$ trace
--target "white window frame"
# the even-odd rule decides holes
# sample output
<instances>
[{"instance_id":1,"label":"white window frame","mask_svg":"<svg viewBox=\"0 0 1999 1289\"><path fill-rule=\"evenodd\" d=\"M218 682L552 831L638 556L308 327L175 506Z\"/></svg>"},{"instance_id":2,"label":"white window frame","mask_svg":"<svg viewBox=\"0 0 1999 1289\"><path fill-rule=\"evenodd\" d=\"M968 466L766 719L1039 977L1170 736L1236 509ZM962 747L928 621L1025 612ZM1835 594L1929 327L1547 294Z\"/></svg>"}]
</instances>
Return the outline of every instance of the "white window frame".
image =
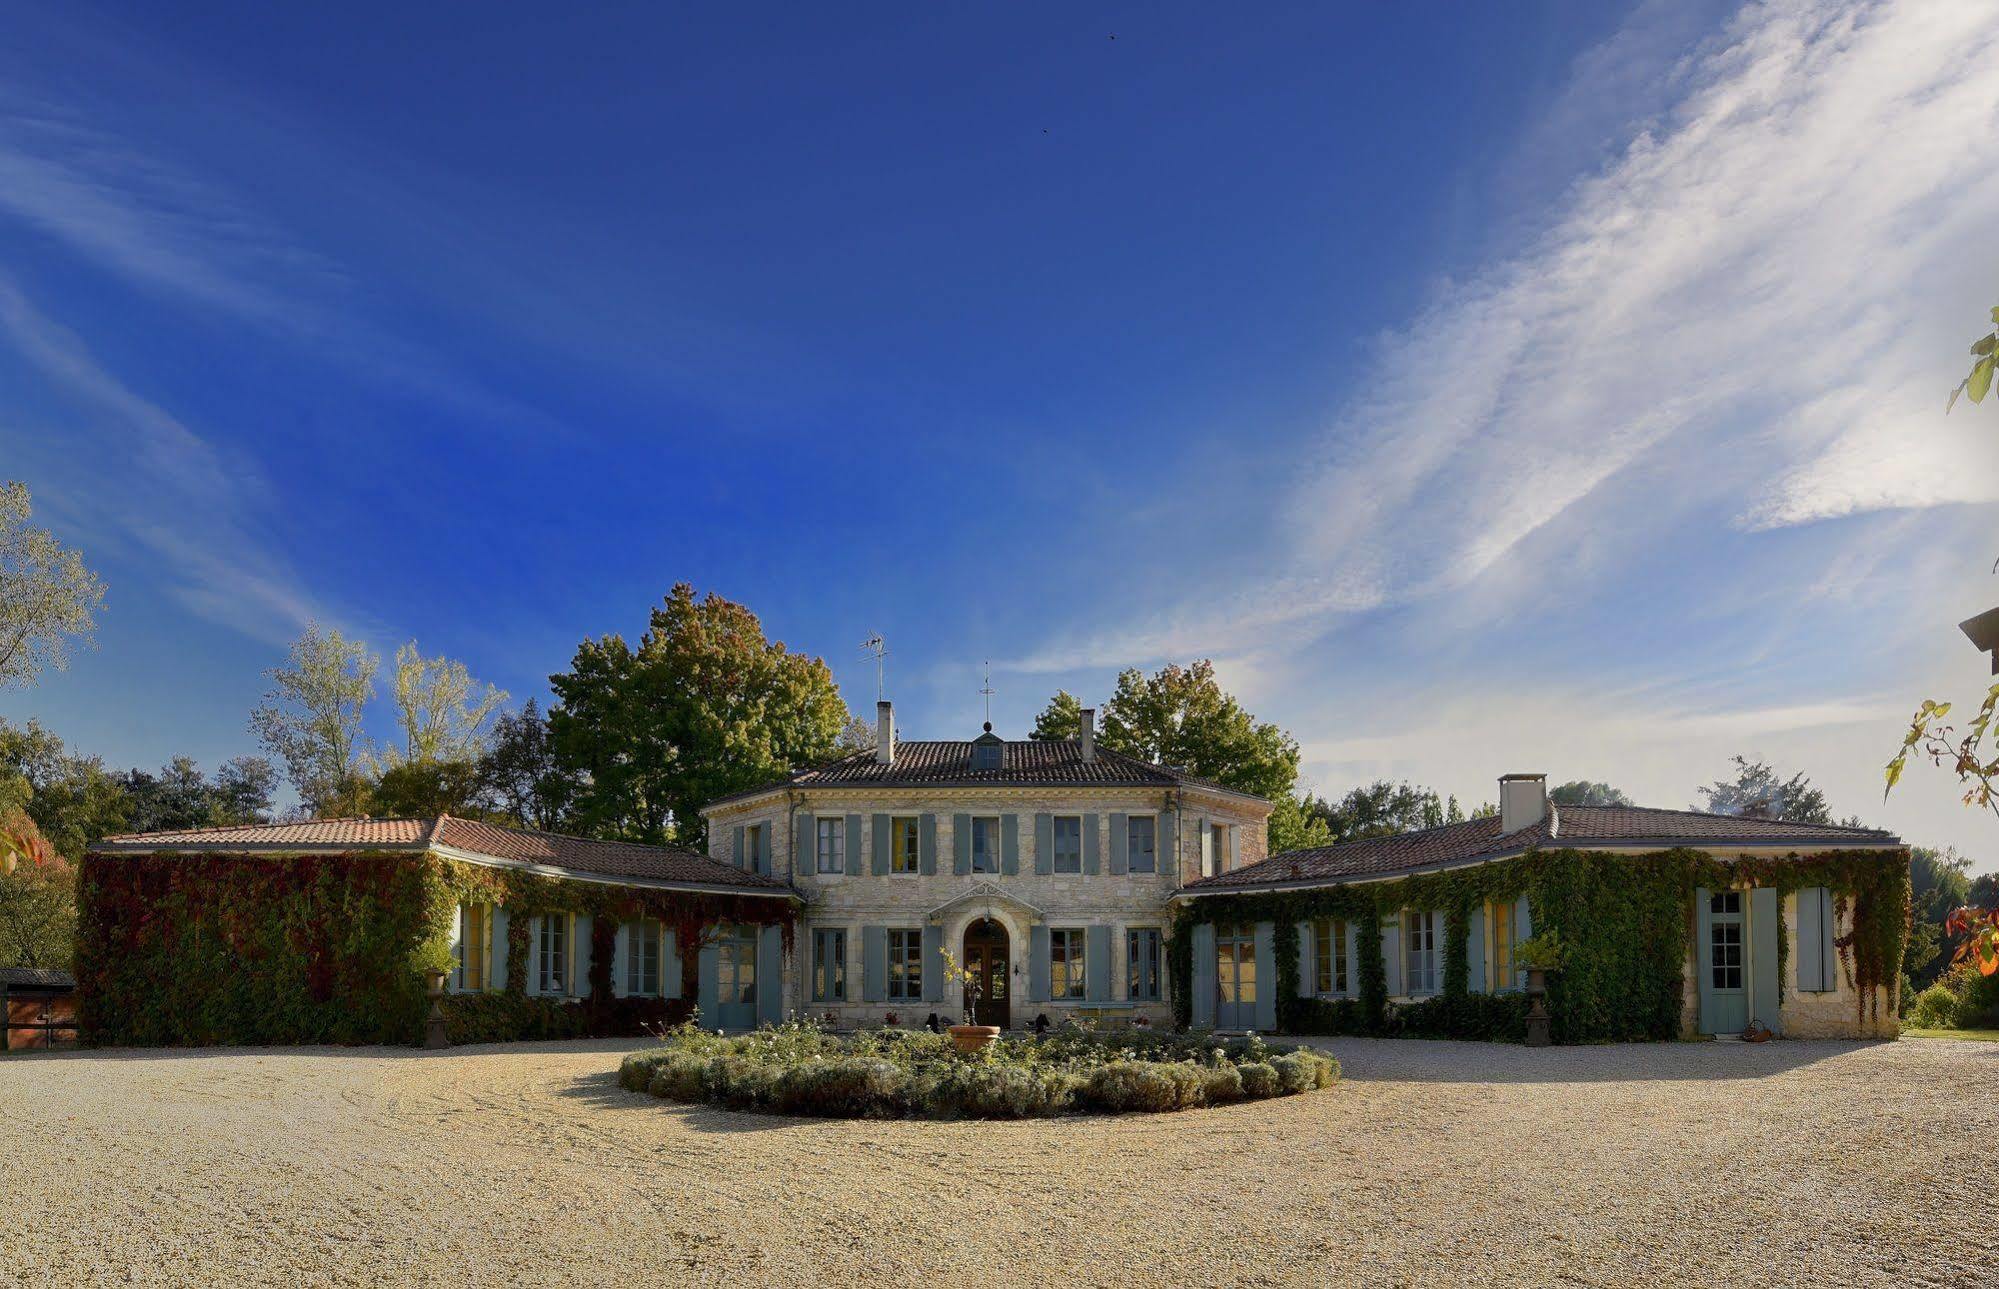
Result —
<instances>
[{"instance_id":1,"label":"white window frame","mask_svg":"<svg viewBox=\"0 0 1999 1289\"><path fill-rule=\"evenodd\" d=\"M813 873L818 877L845 876L848 850L855 840L848 836L847 819L845 814L814 815ZM822 845L827 824L834 824L840 843L838 861L833 869L825 868L826 858Z\"/></svg>"},{"instance_id":2,"label":"white window frame","mask_svg":"<svg viewBox=\"0 0 1999 1289\"><path fill-rule=\"evenodd\" d=\"M665 943L666 928L663 921L648 917L625 923L626 943L626 979L624 983L624 996L653 998L664 997L665 967L666 962ZM645 988L645 956L649 948L653 955L652 988Z\"/></svg>"},{"instance_id":3,"label":"white window frame","mask_svg":"<svg viewBox=\"0 0 1999 1289\"><path fill-rule=\"evenodd\" d=\"M1441 992L1441 968L1442 912L1435 910L1405 910L1403 917L1404 993L1408 997L1429 997ZM1422 966L1420 983L1428 987L1419 987L1419 960Z\"/></svg>"},{"instance_id":4,"label":"white window frame","mask_svg":"<svg viewBox=\"0 0 1999 1289\"><path fill-rule=\"evenodd\" d=\"M890 838L889 847L889 875L893 877L918 877L921 872L922 816L915 814L889 815ZM905 824L909 825L910 844L907 851L908 867L904 869L896 869L896 842L901 836Z\"/></svg>"},{"instance_id":5,"label":"white window frame","mask_svg":"<svg viewBox=\"0 0 1999 1289\"><path fill-rule=\"evenodd\" d=\"M534 951L537 995L555 997L574 997L573 965L574 957L574 935L573 914L544 915L536 919ZM549 930L553 925L561 928L559 975L554 989L550 988Z\"/></svg>"},{"instance_id":6,"label":"white window frame","mask_svg":"<svg viewBox=\"0 0 1999 1289\"><path fill-rule=\"evenodd\" d=\"M996 814L979 814L968 817L967 853L971 875L994 877L1002 875L1004 866L1004 831L1003 816ZM990 868L979 868L978 841L982 824L988 826Z\"/></svg>"},{"instance_id":7,"label":"white window frame","mask_svg":"<svg viewBox=\"0 0 1999 1289\"><path fill-rule=\"evenodd\" d=\"M1155 813L1133 813L1126 816L1126 846L1125 867L1127 873L1139 873L1156 874L1161 872L1159 830L1159 816ZM1148 870L1134 867L1132 861L1134 854L1132 824L1142 820L1150 824L1152 835L1152 865Z\"/></svg>"},{"instance_id":8,"label":"white window frame","mask_svg":"<svg viewBox=\"0 0 1999 1289\"><path fill-rule=\"evenodd\" d=\"M1050 873L1056 875L1082 875L1084 863L1082 814L1056 814L1051 816L1050 833ZM1062 868L1061 850L1057 842L1057 826L1065 821L1073 822L1075 830L1075 845L1074 868Z\"/></svg>"},{"instance_id":9,"label":"white window frame","mask_svg":"<svg viewBox=\"0 0 1999 1289\"><path fill-rule=\"evenodd\" d=\"M1213 854L1213 861L1217 873L1225 873L1234 870L1229 858L1235 849L1233 843L1234 825L1218 820L1209 820L1210 835L1209 844Z\"/></svg>"},{"instance_id":10,"label":"white window frame","mask_svg":"<svg viewBox=\"0 0 1999 1289\"><path fill-rule=\"evenodd\" d=\"M1352 928L1342 919L1324 918L1313 920L1313 990L1316 996L1326 998L1343 998L1353 994L1353 981L1348 978L1347 951ZM1322 959L1330 969L1323 973L1329 988L1320 988L1321 973L1319 969ZM1322 935L1322 929L1331 933Z\"/></svg>"},{"instance_id":11,"label":"white window frame","mask_svg":"<svg viewBox=\"0 0 1999 1289\"><path fill-rule=\"evenodd\" d=\"M897 1003L922 1002L923 995L922 931L920 927L912 928L894 927L887 929L885 936L887 967L884 996L887 1001ZM897 937L903 937L904 948L899 951Z\"/></svg>"}]
</instances>

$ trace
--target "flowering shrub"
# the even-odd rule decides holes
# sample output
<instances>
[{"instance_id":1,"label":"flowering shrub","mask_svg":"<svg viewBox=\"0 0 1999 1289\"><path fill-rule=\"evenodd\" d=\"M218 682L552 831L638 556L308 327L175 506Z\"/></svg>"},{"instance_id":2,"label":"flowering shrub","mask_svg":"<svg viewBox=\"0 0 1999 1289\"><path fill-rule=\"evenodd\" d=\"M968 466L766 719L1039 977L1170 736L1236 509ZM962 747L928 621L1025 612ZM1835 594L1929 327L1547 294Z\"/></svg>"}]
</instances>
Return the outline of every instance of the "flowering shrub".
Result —
<instances>
[{"instance_id":1,"label":"flowering shrub","mask_svg":"<svg viewBox=\"0 0 1999 1289\"><path fill-rule=\"evenodd\" d=\"M617 1075L621 1086L675 1101L712 1103L745 1110L829 1117L1032 1118L1075 1112L1156 1112L1210 1106L1331 1087L1338 1080L1338 1063L1315 1050L1272 1045L1254 1037L1219 1042L1208 1036L1063 1030L1044 1036L1004 1036L976 1053L961 1054L945 1035L886 1028L839 1036L810 1021L797 1020L728 1038L685 1024L664 1033L660 1045L627 1055Z\"/></svg>"}]
</instances>

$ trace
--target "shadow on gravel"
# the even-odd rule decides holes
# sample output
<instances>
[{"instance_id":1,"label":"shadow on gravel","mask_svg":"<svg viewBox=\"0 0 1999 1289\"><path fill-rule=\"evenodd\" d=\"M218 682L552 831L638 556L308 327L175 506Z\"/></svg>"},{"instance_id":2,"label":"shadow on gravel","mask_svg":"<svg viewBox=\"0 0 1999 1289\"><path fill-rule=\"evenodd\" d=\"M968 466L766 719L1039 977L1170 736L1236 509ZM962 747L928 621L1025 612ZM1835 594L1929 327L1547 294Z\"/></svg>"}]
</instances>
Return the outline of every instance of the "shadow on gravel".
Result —
<instances>
[{"instance_id":1,"label":"shadow on gravel","mask_svg":"<svg viewBox=\"0 0 1999 1289\"><path fill-rule=\"evenodd\" d=\"M576 1055L600 1052L615 1058L649 1044L653 1040L625 1038L562 1040L459 1046L430 1050L415 1047L326 1045L271 1047L237 1046L133 1048L75 1048L58 1051L10 1052L0 1056L0 1060L178 1061L219 1057L326 1058L402 1061L461 1060L492 1056L516 1056L524 1054Z\"/></svg>"},{"instance_id":2,"label":"shadow on gravel","mask_svg":"<svg viewBox=\"0 0 1999 1289\"><path fill-rule=\"evenodd\" d=\"M1725 1081L1776 1077L1826 1061L1892 1046L1880 1041L1774 1041L1762 1044L1699 1042L1630 1043L1532 1049L1514 1045L1442 1040L1301 1037L1293 1040L1313 1046L1338 1058L1344 1082L1551 1084L1651 1081Z\"/></svg>"},{"instance_id":3,"label":"shadow on gravel","mask_svg":"<svg viewBox=\"0 0 1999 1289\"><path fill-rule=\"evenodd\" d=\"M601 1111L668 1115L678 1119L683 1126L696 1131L715 1133L739 1133L777 1130L807 1121L789 1116L742 1112L706 1105L690 1105L625 1090L617 1083L615 1070L598 1075L581 1076L557 1091L557 1095L579 1101Z\"/></svg>"}]
</instances>

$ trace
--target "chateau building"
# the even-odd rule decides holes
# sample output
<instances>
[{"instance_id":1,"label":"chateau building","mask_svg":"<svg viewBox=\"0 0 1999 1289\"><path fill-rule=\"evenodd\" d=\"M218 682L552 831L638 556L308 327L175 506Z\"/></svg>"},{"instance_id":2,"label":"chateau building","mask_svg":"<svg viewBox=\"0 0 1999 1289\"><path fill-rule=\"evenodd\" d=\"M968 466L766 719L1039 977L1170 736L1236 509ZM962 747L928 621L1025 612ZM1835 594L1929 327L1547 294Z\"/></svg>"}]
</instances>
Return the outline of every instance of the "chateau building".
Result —
<instances>
[{"instance_id":1,"label":"chateau building","mask_svg":"<svg viewBox=\"0 0 1999 1289\"><path fill-rule=\"evenodd\" d=\"M1167 950L1171 896L1189 882L1239 869L1265 858L1269 802L1173 768L1146 763L1096 746L1092 710L1073 741L1004 740L987 729L970 741L898 741L891 703L878 703L876 748L705 807L712 857L787 883L803 901L783 997L787 1008L848 1026L974 1014L983 1023L1025 1028L1043 1015L1056 1024L1067 1016L1171 1024ZM946 978L946 956L977 976L981 998L971 1008L962 985Z\"/></svg>"}]
</instances>

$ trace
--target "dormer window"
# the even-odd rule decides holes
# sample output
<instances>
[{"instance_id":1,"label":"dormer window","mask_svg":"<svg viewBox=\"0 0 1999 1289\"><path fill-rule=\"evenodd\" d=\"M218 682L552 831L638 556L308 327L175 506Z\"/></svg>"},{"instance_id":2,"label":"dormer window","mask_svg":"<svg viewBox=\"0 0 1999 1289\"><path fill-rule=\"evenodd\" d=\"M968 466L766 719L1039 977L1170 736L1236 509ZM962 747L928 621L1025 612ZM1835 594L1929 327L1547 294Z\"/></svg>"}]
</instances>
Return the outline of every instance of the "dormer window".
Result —
<instances>
[{"instance_id":1,"label":"dormer window","mask_svg":"<svg viewBox=\"0 0 1999 1289\"><path fill-rule=\"evenodd\" d=\"M992 733L991 725L988 721L981 736L972 743L970 768L974 771L997 771L1003 768L1005 742Z\"/></svg>"}]
</instances>

